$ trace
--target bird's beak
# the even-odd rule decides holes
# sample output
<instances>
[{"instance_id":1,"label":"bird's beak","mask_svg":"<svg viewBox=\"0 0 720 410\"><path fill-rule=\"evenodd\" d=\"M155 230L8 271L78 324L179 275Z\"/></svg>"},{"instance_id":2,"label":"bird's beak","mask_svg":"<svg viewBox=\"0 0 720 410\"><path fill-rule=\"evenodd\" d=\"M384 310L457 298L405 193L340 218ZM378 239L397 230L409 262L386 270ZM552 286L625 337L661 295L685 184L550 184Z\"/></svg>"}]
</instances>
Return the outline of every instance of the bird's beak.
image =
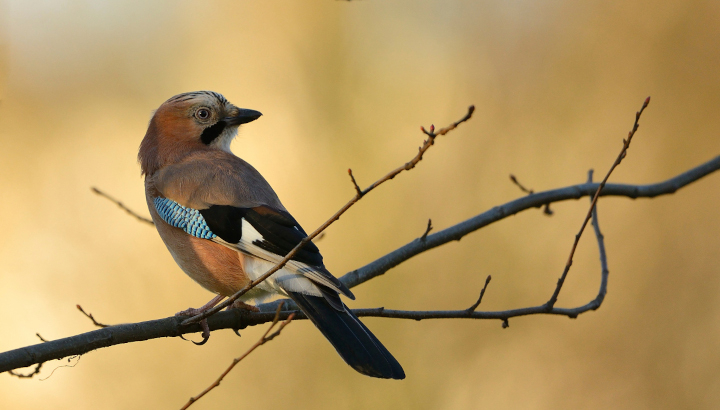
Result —
<instances>
[{"instance_id":1,"label":"bird's beak","mask_svg":"<svg viewBox=\"0 0 720 410\"><path fill-rule=\"evenodd\" d=\"M257 111L249 109L237 109L237 112L233 115L226 118L223 120L229 125L238 125L248 123L253 121L259 118L263 114Z\"/></svg>"}]
</instances>

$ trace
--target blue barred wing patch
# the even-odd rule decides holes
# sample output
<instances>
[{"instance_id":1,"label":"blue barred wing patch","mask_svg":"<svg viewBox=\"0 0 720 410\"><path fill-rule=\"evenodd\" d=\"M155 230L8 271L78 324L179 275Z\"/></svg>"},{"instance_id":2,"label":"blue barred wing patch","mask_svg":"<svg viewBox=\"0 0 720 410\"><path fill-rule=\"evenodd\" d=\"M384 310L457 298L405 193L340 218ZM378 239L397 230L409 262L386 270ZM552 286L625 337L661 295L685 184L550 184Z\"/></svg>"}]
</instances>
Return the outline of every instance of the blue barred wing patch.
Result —
<instances>
[{"instance_id":1,"label":"blue barred wing patch","mask_svg":"<svg viewBox=\"0 0 720 410\"><path fill-rule=\"evenodd\" d=\"M212 239L217 236L211 231L203 217L198 210L185 207L174 201L166 198L156 197L153 201L156 209L159 215L165 222L174 227L181 228L187 233L193 236L205 239Z\"/></svg>"}]
</instances>

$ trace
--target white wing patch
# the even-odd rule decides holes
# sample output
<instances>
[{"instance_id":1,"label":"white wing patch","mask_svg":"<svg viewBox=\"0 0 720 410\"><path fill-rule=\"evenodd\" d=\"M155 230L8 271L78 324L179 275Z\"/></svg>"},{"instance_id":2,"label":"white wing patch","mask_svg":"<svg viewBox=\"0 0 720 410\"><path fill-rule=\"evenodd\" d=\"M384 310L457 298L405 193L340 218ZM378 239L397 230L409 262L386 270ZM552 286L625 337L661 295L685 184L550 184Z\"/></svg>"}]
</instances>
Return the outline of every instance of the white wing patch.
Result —
<instances>
[{"instance_id":1,"label":"white wing patch","mask_svg":"<svg viewBox=\"0 0 720 410\"><path fill-rule=\"evenodd\" d=\"M277 291L292 291L317 296L323 295L313 282L326 286L342 294L338 287L310 266L298 261L292 260L279 270L259 286L263 287L266 282ZM246 258L244 269L251 279L254 280L261 276L283 259L284 255L278 255L253 244L254 241L262 241L266 239L248 222L242 217L242 238L237 244L231 244L217 237L212 240L216 242L254 257L255 258Z\"/></svg>"},{"instance_id":2,"label":"white wing patch","mask_svg":"<svg viewBox=\"0 0 720 410\"><path fill-rule=\"evenodd\" d=\"M251 243L257 240L264 240L264 237L244 218L242 218L242 234L241 243L244 242Z\"/></svg>"}]
</instances>

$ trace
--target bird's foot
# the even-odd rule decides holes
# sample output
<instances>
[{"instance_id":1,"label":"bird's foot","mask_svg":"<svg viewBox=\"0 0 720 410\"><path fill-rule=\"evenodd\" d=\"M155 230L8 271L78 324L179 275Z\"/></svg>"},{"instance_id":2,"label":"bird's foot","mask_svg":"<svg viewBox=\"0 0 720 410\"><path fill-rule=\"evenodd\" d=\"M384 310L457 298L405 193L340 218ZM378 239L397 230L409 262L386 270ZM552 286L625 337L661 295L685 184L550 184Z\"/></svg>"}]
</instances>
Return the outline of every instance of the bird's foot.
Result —
<instances>
[{"instance_id":1,"label":"bird's foot","mask_svg":"<svg viewBox=\"0 0 720 410\"><path fill-rule=\"evenodd\" d=\"M196 342L191 340L194 344L199 345L204 345L209 339L210 335L210 331L208 323L206 318L200 321L199 324L202 329L202 334L203 340L200 342ZM203 313L200 309L190 308L189 309L179 312L175 314L176 317L181 316L189 316L191 317ZM179 336L184 339L183 335Z\"/></svg>"},{"instance_id":2,"label":"bird's foot","mask_svg":"<svg viewBox=\"0 0 720 410\"><path fill-rule=\"evenodd\" d=\"M226 297L218 295L206 304L199 308L189 308L183 311L175 313L175 316L188 316L192 317L203 313L208 310L212 308L223 299ZM202 345L206 343L209 339L210 335L210 331L207 319L202 319L199 323L202 329L202 334L203 340L200 342L192 342L197 345Z\"/></svg>"}]
</instances>

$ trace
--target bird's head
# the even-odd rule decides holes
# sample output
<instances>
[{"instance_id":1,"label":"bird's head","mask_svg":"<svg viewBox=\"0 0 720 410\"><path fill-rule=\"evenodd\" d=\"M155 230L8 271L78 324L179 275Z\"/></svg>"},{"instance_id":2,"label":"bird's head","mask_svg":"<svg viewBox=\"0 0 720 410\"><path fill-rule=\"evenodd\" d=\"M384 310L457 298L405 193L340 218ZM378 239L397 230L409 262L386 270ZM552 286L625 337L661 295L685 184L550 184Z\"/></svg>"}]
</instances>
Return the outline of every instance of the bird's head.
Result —
<instances>
[{"instance_id":1,"label":"bird's head","mask_svg":"<svg viewBox=\"0 0 720 410\"><path fill-rule=\"evenodd\" d=\"M141 144L138 158L141 164L143 174L151 174L161 167L180 160L192 151L204 149L218 149L228 151L231 141L237 134L238 126L255 120L261 116L260 112L254 110L238 108L229 102L220 94L210 91L199 91L176 95L165 102L156 110L151 120L146 134Z\"/></svg>"}]
</instances>

